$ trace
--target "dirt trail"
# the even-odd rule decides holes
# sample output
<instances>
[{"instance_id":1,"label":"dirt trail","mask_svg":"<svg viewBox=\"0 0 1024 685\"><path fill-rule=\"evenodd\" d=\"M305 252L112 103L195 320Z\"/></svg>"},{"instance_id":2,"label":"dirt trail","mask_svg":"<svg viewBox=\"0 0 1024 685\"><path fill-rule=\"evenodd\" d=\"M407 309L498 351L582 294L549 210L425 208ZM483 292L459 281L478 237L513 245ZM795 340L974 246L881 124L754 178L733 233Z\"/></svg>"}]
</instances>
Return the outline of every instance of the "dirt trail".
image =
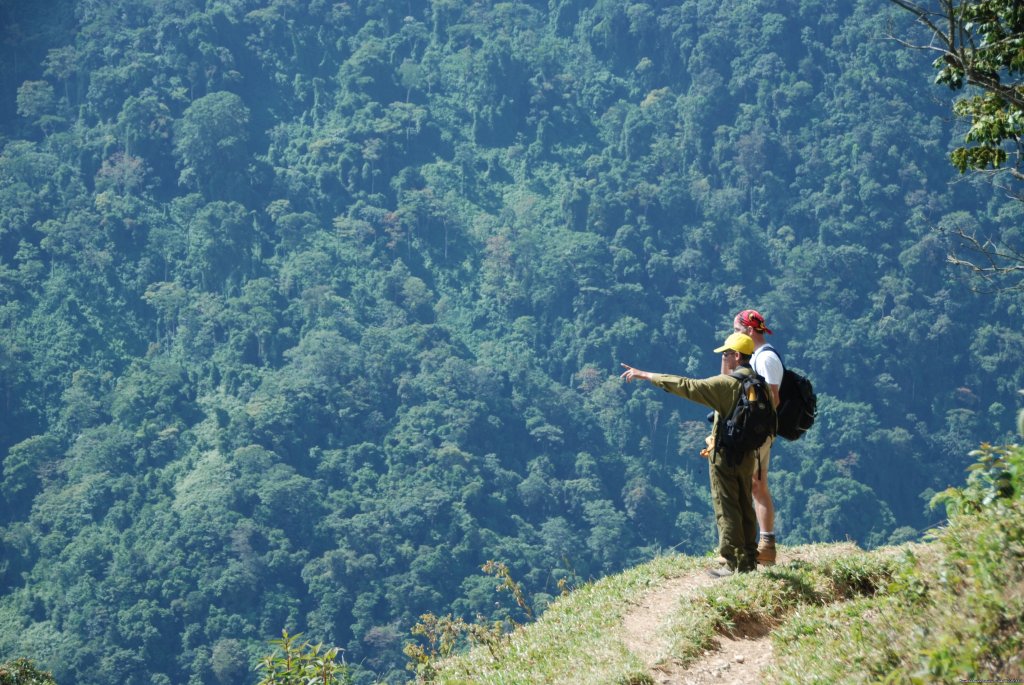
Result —
<instances>
[{"instance_id":1,"label":"dirt trail","mask_svg":"<svg viewBox=\"0 0 1024 685\"><path fill-rule=\"evenodd\" d=\"M716 648L708 651L699 659L683 669L671 662L655 666L650 670L655 682L664 685L684 684L689 685L746 685L763 681L762 672L772 661L772 646L769 634L759 626L747 633L741 630L737 636L718 636Z\"/></svg>"},{"instance_id":2,"label":"dirt trail","mask_svg":"<svg viewBox=\"0 0 1024 685\"><path fill-rule=\"evenodd\" d=\"M729 579L713 579L703 569L683 576L670 579L650 592L625 615L623 622L624 641L628 649L644 661L654 682L660 685L748 684L761 681L760 672L772 661L772 648L768 631L758 625L738 625L732 635L717 635L714 647L686 667L682 667L667 654L670 647L666 626L672 614L685 599L692 597L701 589L717 583L727 583Z\"/></svg>"}]
</instances>

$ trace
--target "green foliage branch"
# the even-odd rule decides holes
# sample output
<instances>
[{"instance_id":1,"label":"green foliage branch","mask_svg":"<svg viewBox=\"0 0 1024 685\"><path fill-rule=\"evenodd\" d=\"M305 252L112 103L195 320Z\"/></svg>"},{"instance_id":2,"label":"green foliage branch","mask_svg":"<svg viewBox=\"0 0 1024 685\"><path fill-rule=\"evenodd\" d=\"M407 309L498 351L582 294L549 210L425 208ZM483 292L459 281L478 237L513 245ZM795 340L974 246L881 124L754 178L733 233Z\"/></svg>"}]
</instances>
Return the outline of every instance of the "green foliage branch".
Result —
<instances>
[{"instance_id":1,"label":"green foliage branch","mask_svg":"<svg viewBox=\"0 0 1024 685\"><path fill-rule=\"evenodd\" d=\"M23 658L17 658L0 664L0 685L57 685L51 673L39 670L31 659Z\"/></svg>"},{"instance_id":2,"label":"green foliage branch","mask_svg":"<svg viewBox=\"0 0 1024 685\"><path fill-rule=\"evenodd\" d=\"M1024 672L1020 657L1024 649L1021 621L1024 616L1024 601L1014 589L1024 584L1024 448L1017 444L998 446L985 443L972 453L975 458L964 487L948 489L933 498L933 505L945 505L951 524L936 535L944 553L936 579L921 587L921 573L903 590L910 598L905 605L922 607L929 640L915 646L921 661L916 668L927 671L929 677L945 680L997 676L1004 679L1018 679ZM911 675L907 666L902 665L894 671L902 676Z\"/></svg>"},{"instance_id":3,"label":"green foliage branch","mask_svg":"<svg viewBox=\"0 0 1024 685\"><path fill-rule=\"evenodd\" d=\"M307 641L300 642L301 632L290 636L287 630L282 630L282 637L269 642L277 648L273 653L262 658L255 669L263 676L257 685L349 685L352 681L349 670L342 658L342 663L338 663L337 658L344 652L338 646L325 649L323 643L313 644Z\"/></svg>"},{"instance_id":4,"label":"green foliage branch","mask_svg":"<svg viewBox=\"0 0 1024 685\"><path fill-rule=\"evenodd\" d=\"M969 123L962 145L950 152L951 163L962 174L971 171L993 173L1007 172L1017 180L1024 180L1024 28L1024 6L1014 0L931 0L924 2L909 0L890 0L896 5L913 15L929 37L927 45L893 37L902 45L939 54L932 64L936 71L935 82L958 92L970 86L972 93L954 101L953 114ZM1003 240L979 236L974 229L959 227L954 230L966 254L950 254L948 260L980 278L986 287L1004 282L1002 277L1011 276L1011 288L1024 287L1019 275L1024 268L1024 253ZM1024 199L1018 192L1010 192L1016 199Z\"/></svg>"},{"instance_id":5,"label":"green foliage branch","mask_svg":"<svg viewBox=\"0 0 1024 685\"><path fill-rule=\"evenodd\" d=\"M489 621L479 614L473 623L451 614L439 617L432 613L421 615L419 622L411 630L412 635L422 637L425 642L405 644L404 652L409 659L407 669L415 673L418 683L433 683L443 670L442 662L455 654L458 648L465 645L486 647L494 660L499 658L501 648L513 630L523 625L511 619ZM530 621L536 618L527 600L521 584L516 580L505 562L489 560L480 569L501 581L494 590L509 592Z\"/></svg>"},{"instance_id":6,"label":"green foliage branch","mask_svg":"<svg viewBox=\"0 0 1024 685\"><path fill-rule=\"evenodd\" d=\"M1001 169L1013 157L1009 172L1021 180L1021 137L1024 132L1024 7L1013 0L939 0L933 4L913 2L909 0L890 0L895 4L913 14L930 35L931 41L928 45L916 45L900 40L905 45L941 53L932 65L938 70L935 82L959 91L967 85L977 87L981 92L958 100L953 107L955 114L971 121L965 137L967 145L956 148L951 155L952 163L962 173L971 170Z\"/></svg>"},{"instance_id":7,"label":"green foliage branch","mask_svg":"<svg viewBox=\"0 0 1024 685\"><path fill-rule=\"evenodd\" d=\"M984 443L970 454L976 461L968 467L969 473L964 487L952 487L934 496L931 502L931 506L945 506L947 513L951 518L962 515L979 514L990 508L997 508L1021 493L1024 485L1024 454L1018 445L998 446Z\"/></svg>"}]
</instances>

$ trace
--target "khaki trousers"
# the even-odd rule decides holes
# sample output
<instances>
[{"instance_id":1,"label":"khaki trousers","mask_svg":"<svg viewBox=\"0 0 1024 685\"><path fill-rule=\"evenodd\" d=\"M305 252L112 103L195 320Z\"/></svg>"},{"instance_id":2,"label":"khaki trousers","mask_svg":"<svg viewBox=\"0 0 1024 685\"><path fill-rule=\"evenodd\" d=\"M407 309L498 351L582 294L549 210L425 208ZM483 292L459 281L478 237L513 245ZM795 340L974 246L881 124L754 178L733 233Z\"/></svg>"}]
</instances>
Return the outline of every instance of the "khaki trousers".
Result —
<instances>
[{"instance_id":1,"label":"khaki trousers","mask_svg":"<svg viewBox=\"0 0 1024 685\"><path fill-rule=\"evenodd\" d=\"M714 507L719 535L719 554L727 560L729 568L740 572L757 570L757 525L751 493L751 479L757 467L755 452L746 455L738 467L727 466L723 455L715 452L709 460L709 470L712 503Z\"/></svg>"}]
</instances>

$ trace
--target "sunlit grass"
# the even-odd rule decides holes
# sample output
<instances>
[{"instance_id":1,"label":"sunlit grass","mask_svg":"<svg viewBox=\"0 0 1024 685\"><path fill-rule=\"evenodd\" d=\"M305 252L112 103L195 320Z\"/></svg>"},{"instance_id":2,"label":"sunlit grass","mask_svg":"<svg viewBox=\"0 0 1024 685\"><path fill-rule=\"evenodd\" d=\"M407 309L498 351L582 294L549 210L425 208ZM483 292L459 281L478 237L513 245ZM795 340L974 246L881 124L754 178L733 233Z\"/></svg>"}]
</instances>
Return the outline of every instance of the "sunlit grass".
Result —
<instances>
[{"instance_id":1,"label":"sunlit grass","mask_svg":"<svg viewBox=\"0 0 1024 685\"><path fill-rule=\"evenodd\" d=\"M646 673L646 665L626 648L620 629L625 614L644 594L668 579L709 567L709 560L682 556L667 556L579 588L554 603L537 622L524 627L512 634L501 646L496 657L487 648L477 648L464 655L448 660L437 682L452 685L464 683L503 685L534 685L566 683L620 684Z\"/></svg>"},{"instance_id":2,"label":"sunlit grass","mask_svg":"<svg viewBox=\"0 0 1024 685\"><path fill-rule=\"evenodd\" d=\"M661 558L579 589L555 602L538 622L521 628L493 650L478 648L447 661L437 682L449 684L462 683L539 685L546 683L580 683L632 685L654 682L648 674L650 666L626 648L621 627L626 613L649 592L671 578L701 572L712 565L708 559L674 556ZM663 658L685 665L709 648L716 634L743 620L774 627L801 606L818 605L871 591L888 582L895 570L897 556L890 552L864 553L852 545L816 545L792 549L793 562L759 572L719 581L695 590L668 613L660 635L669 647Z\"/></svg>"}]
</instances>

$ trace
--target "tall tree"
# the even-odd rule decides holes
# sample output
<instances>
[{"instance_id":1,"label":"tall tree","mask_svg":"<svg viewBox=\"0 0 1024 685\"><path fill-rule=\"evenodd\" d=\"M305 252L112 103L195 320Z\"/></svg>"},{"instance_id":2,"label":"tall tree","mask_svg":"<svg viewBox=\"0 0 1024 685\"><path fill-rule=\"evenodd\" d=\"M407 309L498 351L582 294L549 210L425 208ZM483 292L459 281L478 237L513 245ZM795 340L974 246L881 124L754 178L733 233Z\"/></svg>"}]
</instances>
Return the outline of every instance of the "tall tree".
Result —
<instances>
[{"instance_id":1,"label":"tall tree","mask_svg":"<svg viewBox=\"0 0 1024 685\"><path fill-rule=\"evenodd\" d=\"M178 183L186 187L195 187L211 198L233 197L232 191L237 191L246 169L247 130L250 112L238 95L223 90L197 99L186 109L175 129L174 150L182 170Z\"/></svg>"}]
</instances>

